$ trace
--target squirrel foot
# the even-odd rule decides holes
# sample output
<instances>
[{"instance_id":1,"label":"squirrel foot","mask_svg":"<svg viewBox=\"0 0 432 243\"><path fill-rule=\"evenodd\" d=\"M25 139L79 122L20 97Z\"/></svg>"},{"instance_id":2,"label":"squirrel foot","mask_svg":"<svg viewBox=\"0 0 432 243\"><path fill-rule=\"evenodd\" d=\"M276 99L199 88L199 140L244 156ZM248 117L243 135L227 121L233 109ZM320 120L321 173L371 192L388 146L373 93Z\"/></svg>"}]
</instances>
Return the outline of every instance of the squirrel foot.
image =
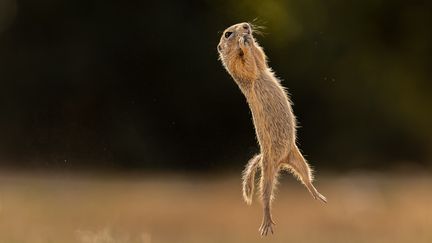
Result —
<instances>
[{"instance_id":1,"label":"squirrel foot","mask_svg":"<svg viewBox=\"0 0 432 243\"><path fill-rule=\"evenodd\" d=\"M270 231L272 235L274 233L273 229L273 225L275 225L274 221L272 220L270 216L265 216L263 219L263 221L259 229L261 236L267 236L267 235Z\"/></svg>"}]
</instances>

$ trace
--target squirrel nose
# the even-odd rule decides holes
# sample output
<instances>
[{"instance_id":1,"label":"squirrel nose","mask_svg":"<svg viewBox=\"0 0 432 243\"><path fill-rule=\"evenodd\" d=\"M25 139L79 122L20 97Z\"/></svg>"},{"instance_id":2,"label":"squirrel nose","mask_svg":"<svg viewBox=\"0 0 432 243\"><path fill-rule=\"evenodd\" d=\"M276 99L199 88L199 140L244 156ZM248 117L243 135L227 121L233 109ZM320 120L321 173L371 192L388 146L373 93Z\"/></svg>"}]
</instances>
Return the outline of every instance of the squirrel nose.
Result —
<instances>
[{"instance_id":1,"label":"squirrel nose","mask_svg":"<svg viewBox=\"0 0 432 243\"><path fill-rule=\"evenodd\" d=\"M248 23L244 23L242 27L243 27L243 29L247 30L247 33L250 34L251 32L251 28L249 24Z\"/></svg>"}]
</instances>

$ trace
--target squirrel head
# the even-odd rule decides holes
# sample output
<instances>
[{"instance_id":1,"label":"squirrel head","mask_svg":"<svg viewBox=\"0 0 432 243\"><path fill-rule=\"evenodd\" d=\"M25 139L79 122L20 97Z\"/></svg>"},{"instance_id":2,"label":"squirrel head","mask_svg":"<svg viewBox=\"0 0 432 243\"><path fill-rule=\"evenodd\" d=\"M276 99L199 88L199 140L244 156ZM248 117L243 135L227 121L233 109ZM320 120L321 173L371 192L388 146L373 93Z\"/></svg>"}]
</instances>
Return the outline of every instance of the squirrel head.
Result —
<instances>
[{"instance_id":1,"label":"squirrel head","mask_svg":"<svg viewBox=\"0 0 432 243\"><path fill-rule=\"evenodd\" d=\"M229 26L223 33L220 39L220 41L217 47L220 59L223 65L233 78L237 81L243 81L247 80L252 81L257 79L260 73L267 70L267 64L266 57L263 50L256 41L253 35L254 29L253 25L245 22ZM240 42L247 43L249 52L246 56L244 52L244 47L240 47Z\"/></svg>"},{"instance_id":2,"label":"squirrel head","mask_svg":"<svg viewBox=\"0 0 432 243\"><path fill-rule=\"evenodd\" d=\"M253 39L252 31L253 32L252 26L248 23L244 22L244 23L235 24L227 28L223 33L220 39L220 41L217 47L218 52L221 60L224 61L225 58L235 55L239 55L241 54L238 42L241 37L248 35Z\"/></svg>"}]
</instances>

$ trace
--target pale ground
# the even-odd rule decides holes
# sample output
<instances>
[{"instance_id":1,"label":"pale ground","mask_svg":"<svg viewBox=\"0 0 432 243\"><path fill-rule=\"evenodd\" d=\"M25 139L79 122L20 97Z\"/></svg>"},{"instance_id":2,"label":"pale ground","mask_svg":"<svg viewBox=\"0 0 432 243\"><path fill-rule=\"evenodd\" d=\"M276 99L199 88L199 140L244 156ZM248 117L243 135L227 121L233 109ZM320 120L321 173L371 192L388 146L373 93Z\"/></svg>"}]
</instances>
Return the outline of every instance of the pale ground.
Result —
<instances>
[{"instance_id":1,"label":"pale ground","mask_svg":"<svg viewBox=\"0 0 432 243\"><path fill-rule=\"evenodd\" d=\"M111 177L105 176L48 175L12 174L0 174L0 243L67 243L71 242L88 243L177 243L305 242L369 242L432 242L432 177L419 173L406 176L373 174L318 175L317 188L330 200L327 205L321 204L311 198L303 187L293 179L284 179L279 186L276 200L274 204L274 217L277 223L274 235L262 239L258 233L261 216L260 204L256 202L249 207L241 200L240 179L234 176L223 176L211 178L187 176L160 175L124 176Z\"/></svg>"}]
</instances>

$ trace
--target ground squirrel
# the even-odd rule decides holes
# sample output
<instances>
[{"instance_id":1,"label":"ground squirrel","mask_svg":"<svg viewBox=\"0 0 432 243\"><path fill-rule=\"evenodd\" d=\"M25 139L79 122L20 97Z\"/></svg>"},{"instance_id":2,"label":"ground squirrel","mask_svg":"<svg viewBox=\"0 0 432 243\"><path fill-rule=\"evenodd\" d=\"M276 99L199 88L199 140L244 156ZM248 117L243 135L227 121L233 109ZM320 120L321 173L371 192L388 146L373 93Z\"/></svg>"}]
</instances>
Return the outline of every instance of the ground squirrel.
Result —
<instances>
[{"instance_id":1,"label":"ground squirrel","mask_svg":"<svg viewBox=\"0 0 432 243\"><path fill-rule=\"evenodd\" d=\"M239 23L228 28L224 31L217 47L222 64L235 81L245 96L251 110L257 137L260 147L260 154L254 156L248 163L243 173L243 197L247 204L251 204L254 190L255 174L258 168L261 170L260 193L263 206L263 219L259 230L262 236L269 232L273 233L273 227L274 223L271 212L271 203L276 182L280 170L287 169L297 176L315 199L326 202L326 198L318 192L312 183L312 171L296 145L296 119L293 113L290 100L287 93L278 80L272 70L268 67L266 55L254 38L252 34L254 27L248 23Z\"/></svg>"}]
</instances>

